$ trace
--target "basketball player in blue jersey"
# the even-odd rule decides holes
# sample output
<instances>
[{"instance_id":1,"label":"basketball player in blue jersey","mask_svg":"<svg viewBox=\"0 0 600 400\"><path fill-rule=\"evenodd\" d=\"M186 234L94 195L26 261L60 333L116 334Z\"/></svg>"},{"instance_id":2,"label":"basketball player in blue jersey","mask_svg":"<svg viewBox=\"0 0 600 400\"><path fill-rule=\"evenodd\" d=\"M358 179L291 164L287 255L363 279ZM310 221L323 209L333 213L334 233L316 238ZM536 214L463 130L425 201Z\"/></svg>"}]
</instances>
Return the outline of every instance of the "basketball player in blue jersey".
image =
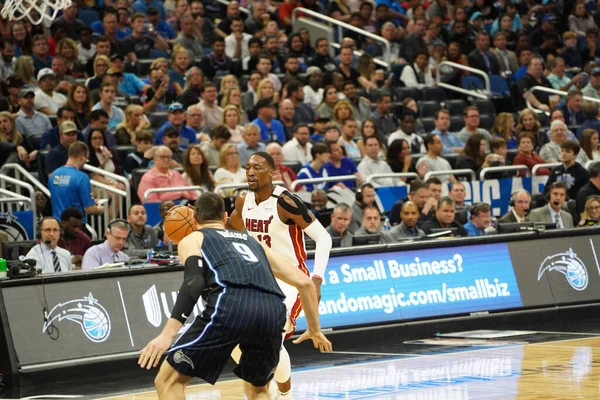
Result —
<instances>
[{"instance_id":1,"label":"basketball player in blue jersey","mask_svg":"<svg viewBox=\"0 0 600 400\"><path fill-rule=\"evenodd\" d=\"M328 260L332 242L330 235L299 198L282 187L273 185L275 166L273 158L267 152L256 152L250 157L245 169L250 191L235 198L235 208L229 220L229 226L238 231L246 230L260 242L286 259L288 263L298 268L303 274L310 275L306 265L306 253L304 241L304 232L316 242L314 268L311 277L316 286L319 300L320 300L320 288ZM280 362L275 373L275 379L278 388L271 391L274 399L292 399L291 386L291 361L283 344L281 348ZM286 297L285 301L288 317L285 329L285 338L291 336L295 330L296 320L302 309L297 290L284 282L277 281ZM237 347L232 356L237 363L240 353Z\"/></svg>"},{"instance_id":2,"label":"basketball player in blue jersey","mask_svg":"<svg viewBox=\"0 0 600 400\"><path fill-rule=\"evenodd\" d=\"M216 382L234 347L239 345L242 353L241 360L233 372L244 380L244 389L247 399L269 399L267 385L273 377L278 362L282 338L281 334L286 320L284 297L276 282L274 275L297 288L306 314L308 329L294 344L310 339L319 351L331 351L331 344L320 330L317 295L314 285L308 277L269 249L262 246L250 235L224 229L227 219L222 198L214 193L205 193L196 201L195 214L200 230L190 234L179 243L178 250L181 262L185 265L184 280L171 315L161 334L150 342L141 352L138 363L143 369L157 366L163 353L169 349L166 359L162 364L155 383L160 399L185 399L184 389L195 375L212 384ZM191 313L200 296L204 299L206 306L187 331L172 345L181 327Z\"/></svg>"}]
</instances>

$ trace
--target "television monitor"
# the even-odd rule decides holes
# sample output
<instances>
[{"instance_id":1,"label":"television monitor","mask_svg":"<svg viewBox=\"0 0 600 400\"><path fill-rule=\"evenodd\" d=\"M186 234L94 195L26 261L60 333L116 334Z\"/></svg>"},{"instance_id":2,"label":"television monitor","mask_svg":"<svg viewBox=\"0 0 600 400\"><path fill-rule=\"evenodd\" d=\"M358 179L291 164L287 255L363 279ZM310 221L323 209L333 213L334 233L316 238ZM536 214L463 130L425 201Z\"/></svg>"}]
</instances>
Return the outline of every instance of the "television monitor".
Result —
<instances>
[{"instance_id":1,"label":"television monitor","mask_svg":"<svg viewBox=\"0 0 600 400\"><path fill-rule=\"evenodd\" d=\"M331 222L331 216L333 212L333 209L323 209L316 211L315 216L316 218L325 228L329 226Z\"/></svg>"},{"instance_id":2,"label":"television monitor","mask_svg":"<svg viewBox=\"0 0 600 400\"><path fill-rule=\"evenodd\" d=\"M352 246L357 246L372 245L379 244L380 242L380 235L378 234L370 234L368 235L364 235L354 236L352 239Z\"/></svg>"},{"instance_id":3,"label":"television monitor","mask_svg":"<svg viewBox=\"0 0 600 400\"><path fill-rule=\"evenodd\" d=\"M499 234L508 233L513 233L522 231L530 229L534 227L534 223L532 222L526 222L522 223L499 223L498 226L498 232Z\"/></svg>"},{"instance_id":4,"label":"television monitor","mask_svg":"<svg viewBox=\"0 0 600 400\"><path fill-rule=\"evenodd\" d=\"M2 258L8 261L13 260L18 260L20 255L26 255L35 245L35 241L15 241L13 242L10 241L6 242L2 242Z\"/></svg>"},{"instance_id":5,"label":"television monitor","mask_svg":"<svg viewBox=\"0 0 600 400\"><path fill-rule=\"evenodd\" d=\"M556 229L557 227L556 223L548 223L538 222L534 222L534 226L539 229L543 228L546 230Z\"/></svg>"}]
</instances>

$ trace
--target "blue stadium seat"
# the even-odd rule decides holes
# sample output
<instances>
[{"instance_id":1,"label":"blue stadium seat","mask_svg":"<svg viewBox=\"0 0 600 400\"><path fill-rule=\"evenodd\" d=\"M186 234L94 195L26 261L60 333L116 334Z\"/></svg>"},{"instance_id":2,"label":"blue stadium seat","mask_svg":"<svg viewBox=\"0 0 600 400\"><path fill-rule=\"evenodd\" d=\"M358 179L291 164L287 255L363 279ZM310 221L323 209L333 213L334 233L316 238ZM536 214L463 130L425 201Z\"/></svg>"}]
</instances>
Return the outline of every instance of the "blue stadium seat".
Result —
<instances>
[{"instance_id":1,"label":"blue stadium seat","mask_svg":"<svg viewBox=\"0 0 600 400\"><path fill-rule=\"evenodd\" d=\"M99 20L100 20L100 16L98 12L96 10L87 8L80 8L78 11L77 18L81 20L86 26L91 26L91 24Z\"/></svg>"},{"instance_id":2,"label":"blue stadium seat","mask_svg":"<svg viewBox=\"0 0 600 400\"><path fill-rule=\"evenodd\" d=\"M488 78L490 78L490 89L494 97L506 97L510 96L510 89L507 80L503 77L499 75L492 75Z\"/></svg>"},{"instance_id":3,"label":"blue stadium seat","mask_svg":"<svg viewBox=\"0 0 600 400\"><path fill-rule=\"evenodd\" d=\"M463 76L461 83L462 88L469 90L473 90L484 89L485 87L484 83L482 79L476 76L467 75L469 76Z\"/></svg>"}]
</instances>

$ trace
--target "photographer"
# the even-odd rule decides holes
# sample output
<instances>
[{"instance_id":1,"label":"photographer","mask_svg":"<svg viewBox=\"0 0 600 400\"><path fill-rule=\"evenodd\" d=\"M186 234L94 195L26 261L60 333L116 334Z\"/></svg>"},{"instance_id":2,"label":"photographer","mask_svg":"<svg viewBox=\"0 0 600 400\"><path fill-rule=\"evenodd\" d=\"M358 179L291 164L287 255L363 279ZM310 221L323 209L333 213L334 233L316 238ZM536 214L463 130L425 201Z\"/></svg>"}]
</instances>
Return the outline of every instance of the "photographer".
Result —
<instances>
[{"instance_id":1,"label":"photographer","mask_svg":"<svg viewBox=\"0 0 600 400\"><path fill-rule=\"evenodd\" d=\"M150 71L150 81L151 87L146 90L140 99L143 105L143 109L145 114L158 111L166 111L168 105L176 101L176 97L175 93L169 90L169 76L164 73L161 69L156 68Z\"/></svg>"}]
</instances>

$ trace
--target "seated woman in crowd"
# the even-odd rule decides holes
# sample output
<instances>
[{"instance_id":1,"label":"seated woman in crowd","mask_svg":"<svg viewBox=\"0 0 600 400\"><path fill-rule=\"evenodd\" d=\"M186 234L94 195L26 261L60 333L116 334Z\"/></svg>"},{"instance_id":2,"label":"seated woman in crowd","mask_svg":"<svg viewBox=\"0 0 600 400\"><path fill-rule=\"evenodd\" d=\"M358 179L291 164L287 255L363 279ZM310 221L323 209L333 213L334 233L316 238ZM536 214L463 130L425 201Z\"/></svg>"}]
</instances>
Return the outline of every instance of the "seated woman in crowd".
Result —
<instances>
[{"instance_id":1,"label":"seated woman in crowd","mask_svg":"<svg viewBox=\"0 0 600 400\"><path fill-rule=\"evenodd\" d=\"M283 156L282 149L281 145L275 142L269 143L266 148L266 152L272 156L275 164L275 172L273 177L273 181L281 181L285 182L287 188L290 189L291 187L291 183L297 179L297 177L293 170L287 166L283 164Z\"/></svg>"},{"instance_id":2,"label":"seated woman in crowd","mask_svg":"<svg viewBox=\"0 0 600 400\"><path fill-rule=\"evenodd\" d=\"M532 133L528 132L522 132L518 138L518 152L513 161L513 165L526 165L531 171L535 165L547 163L539 155L534 152L534 137ZM549 175L551 171L547 168L542 168L538 170L537 175ZM525 171L519 171L519 175L522 177L526 176Z\"/></svg>"},{"instance_id":3,"label":"seated woman in crowd","mask_svg":"<svg viewBox=\"0 0 600 400\"><path fill-rule=\"evenodd\" d=\"M327 118L332 119L334 114L334 109L338 101L338 92L336 88L331 85L329 85L324 88L324 92L323 99L321 103L317 108L316 113L320 118Z\"/></svg>"},{"instance_id":4,"label":"seated woman in crowd","mask_svg":"<svg viewBox=\"0 0 600 400\"><path fill-rule=\"evenodd\" d=\"M239 111L241 117L240 124L245 125L249 122L247 113L244 110L242 106L242 93L239 87L235 86L230 88L226 90L221 100L220 104L223 109L230 105L235 106Z\"/></svg>"},{"instance_id":5,"label":"seated woman in crowd","mask_svg":"<svg viewBox=\"0 0 600 400\"><path fill-rule=\"evenodd\" d=\"M73 87L67 98L66 106L71 107L75 112L75 123L78 129L82 130L89 124L91 111L93 104L87 87L80 83L76 83Z\"/></svg>"},{"instance_id":6,"label":"seated woman in crowd","mask_svg":"<svg viewBox=\"0 0 600 400\"><path fill-rule=\"evenodd\" d=\"M214 177L215 185L218 186L224 184L242 184L246 182L246 177L245 170L241 168L239 153L236 145L232 143L227 143L221 147L219 154L219 161L218 168L215 172ZM234 195L235 191L234 189L227 189L222 192L223 197L230 197Z\"/></svg>"},{"instance_id":7,"label":"seated woman in crowd","mask_svg":"<svg viewBox=\"0 0 600 400\"><path fill-rule=\"evenodd\" d=\"M375 121L371 119L366 119L363 123L361 127L361 138L357 140L357 145L359 148L362 157L364 157L366 153L365 152L364 141L367 137L372 136L378 136L377 127ZM379 152L379 158L384 160L386 158L383 149Z\"/></svg>"},{"instance_id":8,"label":"seated woman in crowd","mask_svg":"<svg viewBox=\"0 0 600 400\"><path fill-rule=\"evenodd\" d=\"M600 151L598 150L599 142L599 134L596 130L592 129L585 129L582 133L580 140L580 144L581 148L576 160L583 166L585 167L589 161L600 161Z\"/></svg>"},{"instance_id":9,"label":"seated woman in crowd","mask_svg":"<svg viewBox=\"0 0 600 400\"><path fill-rule=\"evenodd\" d=\"M262 79L259 84L257 90L256 102L264 98L271 98L275 102L279 102L279 93L276 92L273 83L267 79Z\"/></svg>"},{"instance_id":10,"label":"seated woman in crowd","mask_svg":"<svg viewBox=\"0 0 600 400\"><path fill-rule=\"evenodd\" d=\"M13 67L13 74L21 78L25 86L32 88L37 88L37 80L35 74L35 69L34 65L33 60L30 56L21 56L17 58L15 63Z\"/></svg>"},{"instance_id":11,"label":"seated woman in crowd","mask_svg":"<svg viewBox=\"0 0 600 400\"><path fill-rule=\"evenodd\" d=\"M336 103L333 109L331 118L331 122L340 128L345 120L349 118L356 118L352 107L350 103L346 100L341 100Z\"/></svg>"},{"instance_id":12,"label":"seated woman in crowd","mask_svg":"<svg viewBox=\"0 0 600 400\"><path fill-rule=\"evenodd\" d=\"M226 92L231 89L239 86L238 78L234 75L232 74L228 74L223 77L220 82L220 86L218 96L218 101L221 102Z\"/></svg>"},{"instance_id":13,"label":"seated woman in crowd","mask_svg":"<svg viewBox=\"0 0 600 400\"><path fill-rule=\"evenodd\" d=\"M599 225L600 215L600 196L592 196L588 197L585 203L584 210L581 214L580 222L579 222L578 226L595 226Z\"/></svg>"},{"instance_id":14,"label":"seated woman in crowd","mask_svg":"<svg viewBox=\"0 0 600 400\"><path fill-rule=\"evenodd\" d=\"M56 54L62 56L65 61L67 70L65 74L71 76L74 78L80 78L84 76L85 66L82 66L78 61L79 52L77 47L77 43L73 39L69 38L63 38L57 43Z\"/></svg>"},{"instance_id":15,"label":"seated woman in crowd","mask_svg":"<svg viewBox=\"0 0 600 400\"><path fill-rule=\"evenodd\" d=\"M99 88L106 74L111 67L111 63L108 57L103 55L97 55L93 63L94 76L87 79L85 85L89 91L92 91Z\"/></svg>"},{"instance_id":16,"label":"seated woman in crowd","mask_svg":"<svg viewBox=\"0 0 600 400\"><path fill-rule=\"evenodd\" d=\"M485 154L487 143L487 141L483 135L479 134L473 134L468 139L465 145L463 154L458 157L456 164L456 169L469 169L473 171L477 174L484 163L485 159Z\"/></svg>"},{"instance_id":17,"label":"seated woman in crowd","mask_svg":"<svg viewBox=\"0 0 600 400\"><path fill-rule=\"evenodd\" d=\"M512 114L504 112L499 114L498 114L495 120L493 128L491 132L493 136L501 138L505 140L507 149L515 149L518 147L516 135L514 134L515 130L515 122Z\"/></svg>"},{"instance_id":18,"label":"seated woman in crowd","mask_svg":"<svg viewBox=\"0 0 600 400\"><path fill-rule=\"evenodd\" d=\"M231 133L231 137L229 142L234 143L238 143L242 142L243 138L244 131L244 127L241 123L241 117L239 108L234 105L227 105L223 110L222 124L226 126Z\"/></svg>"},{"instance_id":19,"label":"seated woman in crowd","mask_svg":"<svg viewBox=\"0 0 600 400\"><path fill-rule=\"evenodd\" d=\"M307 65L309 55L305 53L305 47L303 39L299 33L294 33L289 36L287 44L288 50L288 56L292 56L297 58L299 65L298 72L303 73L307 70L308 64Z\"/></svg>"},{"instance_id":20,"label":"seated woman in crowd","mask_svg":"<svg viewBox=\"0 0 600 400\"><path fill-rule=\"evenodd\" d=\"M143 107L135 104L131 104L126 107L125 112L126 119L118 125L115 134L117 145L135 145L135 138L137 133L149 128L151 123L143 112Z\"/></svg>"},{"instance_id":21,"label":"seated woman in crowd","mask_svg":"<svg viewBox=\"0 0 600 400\"><path fill-rule=\"evenodd\" d=\"M17 131L15 122L12 116L9 112L4 111L0 113L0 142L3 142L0 146L0 160L6 160L0 164L9 163L18 163L28 169L32 169L32 164L37 156L37 150L33 149L28 139L19 132Z\"/></svg>"},{"instance_id":22,"label":"seated woman in crowd","mask_svg":"<svg viewBox=\"0 0 600 400\"><path fill-rule=\"evenodd\" d=\"M210 191L214 190L215 186L214 180L203 152L198 145L190 145L184 154L183 167L184 171L183 178L187 180L191 186L202 186L206 191Z\"/></svg>"},{"instance_id":23,"label":"seated woman in crowd","mask_svg":"<svg viewBox=\"0 0 600 400\"><path fill-rule=\"evenodd\" d=\"M104 132L98 129L92 130L87 138L87 143L89 150L89 164L93 166L114 174L124 176L118 164L116 152L106 146ZM115 187L117 189L124 190L125 188L122 183L100 174L91 173L90 178L103 184ZM118 195L111 193L105 193L104 190L94 187L93 190L94 194L94 198L109 198L113 202L118 202ZM109 206L109 218L112 219L118 216L114 214L113 208Z\"/></svg>"},{"instance_id":24,"label":"seated woman in crowd","mask_svg":"<svg viewBox=\"0 0 600 400\"><path fill-rule=\"evenodd\" d=\"M415 166L411 154L411 148L409 143L403 139L395 139L390 145L387 150L387 162L394 173L401 173L416 172ZM400 178L405 182L406 182L406 178Z\"/></svg>"},{"instance_id":25,"label":"seated woman in crowd","mask_svg":"<svg viewBox=\"0 0 600 400\"><path fill-rule=\"evenodd\" d=\"M377 77L375 71L376 66L371 55L364 53L358 58L357 69L360 75L358 82L360 86L368 91L372 89L378 89ZM382 76L378 78L384 78Z\"/></svg>"},{"instance_id":26,"label":"seated woman in crowd","mask_svg":"<svg viewBox=\"0 0 600 400\"><path fill-rule=\"evenodd\" d=\"M519 139L523 133L528 133L532 135L533 139L533 144L534 148L541 148L546 141L544 141L539 138L541 135L540 131L541 125L536 115L533 111L526 108L522 110L519 114L519 118L518 123L516 129L516 135ZM544 143L536 143L539 141Z\"/></svg>"}]
</instances>

